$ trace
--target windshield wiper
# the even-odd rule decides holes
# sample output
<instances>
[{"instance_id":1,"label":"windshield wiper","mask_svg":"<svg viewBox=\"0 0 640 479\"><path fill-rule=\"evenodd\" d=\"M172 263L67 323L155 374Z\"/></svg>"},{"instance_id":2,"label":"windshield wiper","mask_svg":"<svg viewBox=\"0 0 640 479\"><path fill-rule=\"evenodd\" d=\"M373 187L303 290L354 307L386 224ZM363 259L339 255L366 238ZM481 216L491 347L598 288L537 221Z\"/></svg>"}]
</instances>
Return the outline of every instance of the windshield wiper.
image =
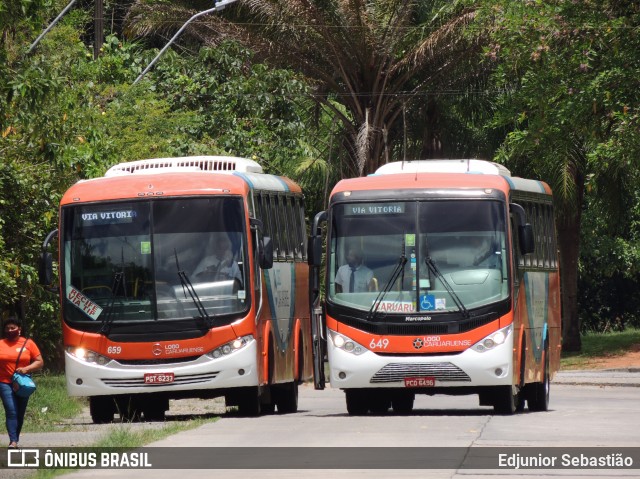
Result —
<instances>
[{"instance_id":1,"label":"windshield wiper","mask_svg":"<svg viewBox=\"0 0 640 479\"><path fill-rule=\"evenodd\" d=\"M121 270L114 273L113 282L111 290L111 295L107 306L108 310L105 316L101 322L101 326L98 333L108 336L113 322L114 316L114 305L115 301L116 293L118 289L123 282L124 276L125 276L123 267Z\"/></svg>"},{"instance_id":2,"label":"windshield wiper","mask_svg":"<svg viewBox=\"0 0 640 479\"><path fill-rule=\"evenodd\" d=\"M425 262L426 264L435 276L440 280L447 291L453 300L465 319L469 317L469 313L467 309L462 302L457 294L443 275L437 266L435 262L430 256L427 251Z\"/></svg>"},{"instance_id":3,"label":"windshield wiper","mask_svg":"<svg viewBox=\"0 0 640 479\"><path fill-rule=\"evenodd\" d=\"M191 298L196 307L201 318L205 319L209 328L213 327L213 319L208 314L205 308L187 275L185 271L180 268L177 252L174 248L174 253L176 262L177 272L183 288L183 293L186 299L187 297L186 291L188 291Z\"/></svg>"},{"instance_id":4,"label":"windshield wiper","mask_svg":"<svg viewBox=\"0 0 640 479\"><path fill-rule=\"evenodd\" d=\"M400 275L404 276L404 267L407 261L405 250L405 244L403 239L401 255L389 279L382 290L378 294L367 315L367 320L372 321L374 320L381 302L394 285Z\"/></svg>"}]
</instances>

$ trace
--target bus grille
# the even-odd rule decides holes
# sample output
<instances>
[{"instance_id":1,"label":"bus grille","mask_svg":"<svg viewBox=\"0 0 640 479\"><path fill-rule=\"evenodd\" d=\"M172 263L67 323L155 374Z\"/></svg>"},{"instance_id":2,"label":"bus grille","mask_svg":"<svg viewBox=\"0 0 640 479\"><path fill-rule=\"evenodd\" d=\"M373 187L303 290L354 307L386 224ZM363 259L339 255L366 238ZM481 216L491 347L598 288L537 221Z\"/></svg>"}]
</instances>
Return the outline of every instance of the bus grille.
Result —
<instances>
[{"instance_id":1,"label":"bus grille","mask_svg":"<svg viewBox=\"0 0 640 479\"><path fill-rule=\"evenodd\" d=\"M102 379L103 383L108 386L117 388L140 387L146 387L153 388L159 386L170 386L189 385L203 383L213 380L218 376L219 372L211 372L213 373L176 376L172 383L151 384L146 384L143 377L136 378L106 379Z\"/></svg>"},{"instance_id":2,"label":"bus grille","mask_svg":"<svg viewBox=\"0 0 640 479\"><path fill-rule=\"evenodd\" d=\"M388 364L381 369L371 378L370 383L377 383L400 382L406 378L417 377L432 377L441 382L471 382L470 377L463 371L452 363L446 362L440 362L438 363L392 363Z\"/></svg>"}]
</instances>

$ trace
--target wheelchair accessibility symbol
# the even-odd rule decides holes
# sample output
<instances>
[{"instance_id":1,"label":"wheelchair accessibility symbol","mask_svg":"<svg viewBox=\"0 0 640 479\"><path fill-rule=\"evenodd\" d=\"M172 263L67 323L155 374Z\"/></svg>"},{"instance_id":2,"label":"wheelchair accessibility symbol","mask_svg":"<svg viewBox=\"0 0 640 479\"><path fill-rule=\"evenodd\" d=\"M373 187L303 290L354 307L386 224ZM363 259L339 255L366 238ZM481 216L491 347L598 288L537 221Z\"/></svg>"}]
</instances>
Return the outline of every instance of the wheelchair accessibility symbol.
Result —
<instances>
[{"instance_id":1,"label":"wheelchair accessibility symbol","mask_svg":"<svg viewBox=\"0 0 640 479\"><path fill-rule=\"evenodd\" d=\"M430 311L435 310L435 304L436 300L434 295L421 295L419 299L420 301L420 310L423 311Z\"/></svg>"}]
</instances>

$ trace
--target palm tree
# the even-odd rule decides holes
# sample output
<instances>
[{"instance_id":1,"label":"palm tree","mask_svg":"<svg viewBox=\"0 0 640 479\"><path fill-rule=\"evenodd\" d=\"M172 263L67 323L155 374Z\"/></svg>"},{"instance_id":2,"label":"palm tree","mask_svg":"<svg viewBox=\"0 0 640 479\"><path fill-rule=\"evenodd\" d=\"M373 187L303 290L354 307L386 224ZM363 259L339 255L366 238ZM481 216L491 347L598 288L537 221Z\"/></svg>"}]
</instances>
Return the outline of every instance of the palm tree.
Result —
<instances>
[{"instance_id":1,"label":"palm tree","mask_svg":"<svg viewBox=\"0 0 640 479\"><path fill-rule=\"evenodd\" d=\"M489 0L478 13L477 24L484 20L491 45L489 54L496 59L495 81L500 95L496 108L496 120L511 129L501 149L504 162L514 161L514 171L547 181L554 191L562 277L563 351L581 350L581 323L578 300L581 228L583 216L605 213L602 219L612 232L623 229L622 225L630 225L629 204L633 204L637 187L637 162L640 116L628 106L638 104L638 53L640 43L636 33L640 20L636 4L625 2L515 2L508 0ZM604 248L597 252L603 259L616 253ZM588 195L594 200L589 203L584 201Z\"/></svg>"},{"instance_id":2,"label":"palm tree","mask_svg":"<svg viewBox=\"0 0 640 479\"><path fill-rule=\"evenodd\" d=\"M250 47L261 59L275 66L287 68L300 72L314 85L312 99L326 110L342 125L346 176L358 176L372 172L399 152L406 140L408 110L421 111L423 118L412 118L412 126L419 121L422 126L422 156L435 156L443 149L437 130L429 127L441 113L437 107L438 94L460 90L481 73L475 60L480 43L469 41L464 32L476 14L461 1L433 0L241 0L220 15L212 15L193 25L186 33L210 46L232 37ZM131 35L148 36L173 32L188 18L199 11L193 8L198 2L150 3L146 0L138 0L128 14L127 31ZM417 108L421 103L429 108Z\"/></svg>"}]
</instances>

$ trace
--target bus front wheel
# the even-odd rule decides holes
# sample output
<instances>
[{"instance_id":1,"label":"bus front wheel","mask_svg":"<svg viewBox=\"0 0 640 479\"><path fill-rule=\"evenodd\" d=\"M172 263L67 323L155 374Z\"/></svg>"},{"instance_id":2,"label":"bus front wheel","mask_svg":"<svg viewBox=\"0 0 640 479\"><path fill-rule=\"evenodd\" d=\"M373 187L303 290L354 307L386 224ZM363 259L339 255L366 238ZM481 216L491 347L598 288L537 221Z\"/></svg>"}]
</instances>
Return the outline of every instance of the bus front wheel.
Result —
<instances>
[{"instance_id":1,"label":"bus front wheel","mask_svg":"<svg viewBox=\"0 0 640 479\"><path fill-rule=\"evenodd\" d=\"M152 422L161 422L165 420L165 414L169 407L169 399L162 397L157 398L153 397L148 399L142 407L142 411L145 421Z\"/></svg>"},{"instance_id":2,"label":"bus front wheel","mask_svg":"<svg viewBox=\"0 0 640 479\"><path fill-rule=\"evenodd\" d=\"M247 417L254 417L260 415L262 411L261 402L261 396L257 387L249 387L245 388L238 388L237 395L234 402L238 407L238 411L239 415Z\"/></svg>"},{"instance_id":3,"label":"bus front wheel","mask_svg":"<svg viewBox=\"0 0 640 479\"><path fill-rule=\"evenodd\" d=\"M369 409L369 402L365 391L360 389L345 389L346 403L347 411L349 415L366 415Z\"/></svg>"},{"instance_id":4,"label":"bus front wheel","mask_svg":"<svg viewBox=\"0 0 640 479\"><path fill-rule=\"evenodd\" d=\"M272 386L272 393L274 396L274 401L280 414L296 413L298 409L298 385L296 381L293 381L285 384Z\"/></svg>"},{"instance_id":5,"label":"bus front wheel","mask_svg":"<svg viewBox=\"0 0 640 479\"><path fill-rule=\"evenodd\" d=\"M519 409L521 409L522 396L517 392L515 386L508 386L496 386L493 393L493 404L495 413L505 415L512 415Z\"/></svg>"},{"instance_id":6,"label":"bus front wheel","mask_svg":"<svg viewBox=\"0 0 640 479\"><path fill-rule=\"evenodd\" d=\"M142 410L139 403L138 398L130 395L123 396L118 396L116 400L116 407L120 417L120 422L128 422L128 423L140 421L142 414Z\"/></svg>"},{"instance_id":7,"label":"bus front wheel","mask_svg":"<svg viewBox=\"0 0 640 479\"><path fill-rule=\"evenodd\" d=\"M116 405L113 397L109 396L94 396L89 398L89 405L90 413L93 423L98 424L104 424L112 422L116 411Z\"/></svg>"},{"instance_id":8,"label":"bus front wheel","mask_svg":"<svg viewBox=\"0 0 640 479\"><path fill-rule=\"evenodd\" d=\"M407 414L412 412L413 410L415 398L415 394L411 393L398 393L392 398L391 402L392 408L395 413L402 414Z\"/></svg>"}]
</instances>

